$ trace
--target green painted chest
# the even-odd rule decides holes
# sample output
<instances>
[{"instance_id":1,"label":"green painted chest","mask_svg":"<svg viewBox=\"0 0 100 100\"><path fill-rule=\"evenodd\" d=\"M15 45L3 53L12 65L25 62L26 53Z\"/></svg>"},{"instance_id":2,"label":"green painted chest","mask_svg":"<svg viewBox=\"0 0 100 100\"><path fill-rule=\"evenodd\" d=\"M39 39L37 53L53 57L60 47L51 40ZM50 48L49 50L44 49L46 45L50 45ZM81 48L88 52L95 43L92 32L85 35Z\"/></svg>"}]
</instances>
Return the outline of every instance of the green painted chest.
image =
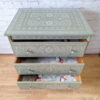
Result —
<instances>
[{"instance_id":1,"label":"green painted chest","mask_svg":"<svg viewBox=\"0 0 100 100\"><path fill-rule=\"evenodd\" d=\"M69 9L61 8L63 9L57 8L51 8L53 9L47 8L22 8L24 9L19 9L8 28L5 33L8 37L12 47L14 54L18 57L15 63L15 66L17 71L20 76L18 80L18 84L20 88L25 89L71 89L75 89L79 88L81 83L81 79L79 75L82 71L84 66L84 62L82 57L84 56L84 53L91 36L93 35L93 33L91 29L83 15L79 9ZM37 82L29 79L33 78L35 74L65 74L70 75L76 78L76 82L59 82L55 81L45 82ZM62 63L60 62L55 62L54 64L54 58L62 58L62 57L66 58L69 60L75 59L71 62L70 63L66 61ZM52 59L52 62L47 61L46 63L44 59L45 57L46 61L48 59ZM43 63L39 63L41 62L37 60L41 58ZM76 61L76 63L73 62ZM24 63L23 61L24 58ZM24 78L25 80L22 79Z\"/></svg>"}]
</instances>

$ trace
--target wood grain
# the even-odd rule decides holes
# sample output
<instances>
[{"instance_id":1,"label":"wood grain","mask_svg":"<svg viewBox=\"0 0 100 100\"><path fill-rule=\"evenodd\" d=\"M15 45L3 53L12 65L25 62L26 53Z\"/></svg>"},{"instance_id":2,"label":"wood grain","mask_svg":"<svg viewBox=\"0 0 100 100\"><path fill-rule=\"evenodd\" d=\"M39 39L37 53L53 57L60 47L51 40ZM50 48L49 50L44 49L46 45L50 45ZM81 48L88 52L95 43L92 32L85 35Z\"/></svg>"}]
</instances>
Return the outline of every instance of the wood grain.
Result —
<instances>
[{"instance_id":1,"label":"wood grain","mask_svg":"<svg viewBox=\"0 0 100 100\"><path fill-rule=\"evenodd\" d=\"M15 63L16 57L13 55L0 55L0 100L32 100L64 100L70 100L68 99L77 100L100 100L100 56L98 55L85 55L85 61L86 65L83 71L81 77L82 75L83 84L79 90L34 90L28 91L24 90L20 90L16 83L18 76L18 75L14 67L13 68L14 61Z\"/></svg>"}]
</instances>

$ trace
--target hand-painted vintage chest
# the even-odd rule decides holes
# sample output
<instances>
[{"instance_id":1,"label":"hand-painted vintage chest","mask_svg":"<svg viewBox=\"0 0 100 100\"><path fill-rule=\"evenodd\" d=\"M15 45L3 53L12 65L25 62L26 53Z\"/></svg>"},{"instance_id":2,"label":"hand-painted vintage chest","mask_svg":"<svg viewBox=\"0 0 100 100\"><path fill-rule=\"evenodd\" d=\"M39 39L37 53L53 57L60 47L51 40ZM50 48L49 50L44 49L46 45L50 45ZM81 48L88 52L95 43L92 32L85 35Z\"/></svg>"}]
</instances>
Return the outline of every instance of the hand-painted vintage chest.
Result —
<instances>
[{"instance_id":1,"label":"hand-painted vintage chest","mask_svg":"<svg viewBox=\"0 0 100 100\"><path fill-rule=\"evenodd\" d=\"M83 69L84 65L83 57L86 48L91 36L93 35L93 33L83 15L79 9L75 9L47 8L21 8L23 9L19 9L17 13L13 19L6 32L5 33L8 37L12 47L14 53L17 57L17 59L15 63L15 67L19 75L18 84L20 88L25 89L78 89L82 83L80 75Z\"/></svg>"}]
</instances>

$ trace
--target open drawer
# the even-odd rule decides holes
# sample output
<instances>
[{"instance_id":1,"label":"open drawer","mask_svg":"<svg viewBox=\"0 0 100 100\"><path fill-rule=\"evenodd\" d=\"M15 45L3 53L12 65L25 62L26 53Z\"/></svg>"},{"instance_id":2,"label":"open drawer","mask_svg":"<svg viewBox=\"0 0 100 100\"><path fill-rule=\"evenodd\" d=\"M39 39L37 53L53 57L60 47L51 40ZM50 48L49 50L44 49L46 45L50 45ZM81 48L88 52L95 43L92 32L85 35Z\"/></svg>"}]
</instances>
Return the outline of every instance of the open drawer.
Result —
<instances>
[{"instance_id":1,"label":"open drawer","mask_svg":"<svg viewBox=\"0 0 100 100\"><path fill-rule=\"evenodd\" d=\"M30 76L26 75L22 75L20 76L19 77L17 83L20 88L23 89L27 89L25 90L30 89L79 89L80 86L82 82L81 81L81 77L79 75L72 77L75 79L69 79L71 78L67 79L67 81L62 81L60 80L59 82L59 79L53 80L55 79L51 80L47 80L43 79L42 82L40 78L38 82L37 79L37 75L28 75ZM58 78L60 77L58 76L57 76Z\"/></svg>"},{"instance_id":2,"label":"open drawer","mask_svg":"<svg viewBox=\"0 0 100 100\"><path fill-rule=\"evenodd\" d=\"M10 37L10 40L12 47L13 50L15 55L19 57L53 57L51 56L56 57L60 57L58 56L65 57L82 57L84 55L85 49L87 45L88 41L87 43L87 40L74 39L75 40L71 39L67 39L63 40L65 39L55 40L12 40Z\"/></svg>"},{"instance_id":3,"label":"open drawer","mask_svg":"<svg viewBox=\"0 0 100 100\"><path fill-rule=\"evenodd\" d=\"M80 74L84 66L84 63L83 58L79 57L79 58L60 57L60 59L59 61L59 57L40 57L42 58L37 57L35 58L17 58L15 65L16 69L18 73L18 74L23 75L39 74L66 74L75 75ZM61 62L62 61L64 62Z\"/></svg>"}]
</instances>

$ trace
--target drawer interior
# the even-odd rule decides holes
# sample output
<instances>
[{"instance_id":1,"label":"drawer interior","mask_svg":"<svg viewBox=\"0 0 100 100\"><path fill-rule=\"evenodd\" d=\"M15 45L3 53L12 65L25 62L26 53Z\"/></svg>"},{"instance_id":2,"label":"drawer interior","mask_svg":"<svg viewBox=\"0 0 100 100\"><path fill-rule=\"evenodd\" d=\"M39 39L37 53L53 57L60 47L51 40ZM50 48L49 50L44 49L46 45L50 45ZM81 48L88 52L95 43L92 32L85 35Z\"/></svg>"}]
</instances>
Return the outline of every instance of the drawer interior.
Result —
<instances>
[{"instance_id":1,"label":"drawer interior","mask_svg":"<svg viewBox=\"0 0 100 100\"><path fill-rule=\"evenodd\" d=\"M73 58L69 57L32 57L28 58L24 57L19 57L18 59L17 57L16 63L83 63L84 62L82 57Z\"/></svg>"},{"instance_id":2,"label":"drawer interior","mask_svg":"<svg viewBox=\"0 0 100 100\"><path fill-rule=\"evenodd\" d=\"M64 74L58 75L54 74L48 75L44 75L40 74L42 75L34 74L36 75L20 75L18 79L18 82L81 82L81 78L80 75L74 76Z\"/></svg>"},{"instance_id":3,"label":"drawer interior","mask_svg":"<svg viewBox=\"0 0 100 100\"><path fill-rule=\"evenodd\" d=\"M10 41L17 42L87 42L87 39L22 39L18 40L10 38L12 40Z\"/></svg>"}]
</instances>

